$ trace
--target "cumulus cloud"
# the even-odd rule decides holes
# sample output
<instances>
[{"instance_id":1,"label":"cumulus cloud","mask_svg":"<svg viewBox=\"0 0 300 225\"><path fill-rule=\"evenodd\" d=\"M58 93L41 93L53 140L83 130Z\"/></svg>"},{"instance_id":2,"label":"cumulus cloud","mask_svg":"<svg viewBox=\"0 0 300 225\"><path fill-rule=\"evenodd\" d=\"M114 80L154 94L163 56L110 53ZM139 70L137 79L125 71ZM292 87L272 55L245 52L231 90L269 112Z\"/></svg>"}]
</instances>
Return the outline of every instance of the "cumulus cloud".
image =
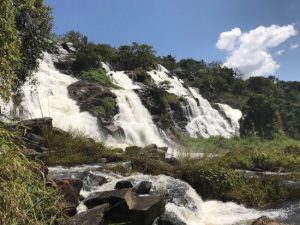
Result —
<instances>
[{"instance_id":1,"label":"cumulus cloud","mask_svg":"<svg viewBox=\"0 0 300 225\"><path fill-rule=\"evenodd\" d=\"M285 51L286 50L282 49L277 51L276 52L275 54L279 56L283 54Z\"/></svg>"},{"instance_id":2,"label":"cumulus cloud","mask_svg":"<svg viewBox=\"0 0 300 225\"><path fill-rule=\"evenodd\" d=\"M290 48L290 49L294 49L299 48L299 44L292 44Z\"/></svg>"},{"instance_id":3,"label":"cumulus cloud","mask_svg":"<svg viewBox=\"0 0 300 225\"><path fill-rule=\"evenodd\" d=\"M271 74L275 72L280 66L273 58L271 54L267 51L270 49L276 47L291 37L296 35L297 31L295 30L294 25L281 26L273 25L268 27L260 26L248 32L242 32L239 28L235 28L230 31L227 31L220 34L218 42L216 44L217 48L228 52L228 56L224 65L233 68L237 68L243 73L247 76L262 76ZM282 52L278 54L282 54Z\"/></svg>"}]
</instances>

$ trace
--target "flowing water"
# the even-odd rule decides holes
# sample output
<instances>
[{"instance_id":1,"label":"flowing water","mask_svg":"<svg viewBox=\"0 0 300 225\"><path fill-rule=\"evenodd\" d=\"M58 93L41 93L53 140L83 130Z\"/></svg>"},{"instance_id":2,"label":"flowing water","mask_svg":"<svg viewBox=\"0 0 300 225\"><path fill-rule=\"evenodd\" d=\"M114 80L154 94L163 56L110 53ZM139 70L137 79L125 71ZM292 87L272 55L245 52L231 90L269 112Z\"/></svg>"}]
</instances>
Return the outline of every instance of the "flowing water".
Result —
<instances>
[{"instance_id":1,"label":"flowing water","mask_svg":"<svg viewBox=\"0 0 300 225\"><path fill-rule=\"evenodd\" d=\"M238 134L238 127L236 124L232 124L228 121L216 110L211 106L209 102L200 95L197 90L191 87L185 88L183 84L183 81L174 76L169 75L169 73L167 69L160 65L158 65L158 70L155 70L148 72L149 74L157 85L161 85L164 81L169 83L169 87L167 91L181 97L185 98L188 103L188 107L185 111L189 119L189 123L187 124L186 129L191 137L203 136L201 137L220 136L226 137L228 138ZM232 116L229 111L226 116L231 118Z\"/></svg>"},{"instance_id":2,"label":"flowing water","mask_svg":"<svg viewBox=\"0 0 300 225\"><path fill-rule=\"evenodd\" d=\"M51 55L45 52L44 59L41 61L38 72L32 77L37 81L37 86L33 86L27 81L23 87L24 98L23 96L21 118L24 119L28 119L44 117L49 117L53 118L53 125L66 131L71 130L82 133L97 140L102 140L103 138L97 122L97 119L86 112L81 112L76 102L69 97L67 87L78 80L65 74L60 73L54 66Z\"/></svg>"},{"instance_id":3,"label":"flowing water","mask_svg":"<svg viewBox=\"0 0 300 225\"><path fill-rule=\"evenodd\" d=\"M111 78L114 84L120 87L120 89L113 89L112 91L117 97L117 104L119 109L119 113L114 117L114 126L120 126L124 131L125 135L124 142L130 145L144 146L150 144L156 144L159 146L165 146L167 145L163 139L163 134L158 129L154 123L151 115L147 109L143 105L139 97L134 90L136 89L140 89L140 86L136 84L127 76L125 72L121 71L114 72L109 69L109 66L103 63L103 66L108 74Z\"/></svg>"},{"instance_id":4,"label":"flowing water","mask_svg":"<svg viewBox=\"0 0 300 225\"><path fill-rule=\"evenodd\" d=\"M188 225L248 225L255 219L263 215L277 218L286 219L288 211L286 210L275 210L259 211L254 209L250 209L232 202L225 203L213 200L209 201L203 201L202 199L190 185L180 180L164 175L154 176L141 174L133 175L129 177L124 177L110 173L106 173L102 171L101 166L93 165L68 168L58 167L49 168L49 174L55 177L70 177L83 179L84 185L81 194L84 198L95 192L113 190L117 182L121 180L130 180L134 185L141 181L150 181L153 185L150 194L158 194L165 197L166 205L166 210L165 214L170 217L175 221L181 221ZM95 183L91 182L89 176L91 174L108 178L108 182L102 186L96 186ZM86 208L82 202L76 210L85 212Z\"/></svg>"}]
</instances>

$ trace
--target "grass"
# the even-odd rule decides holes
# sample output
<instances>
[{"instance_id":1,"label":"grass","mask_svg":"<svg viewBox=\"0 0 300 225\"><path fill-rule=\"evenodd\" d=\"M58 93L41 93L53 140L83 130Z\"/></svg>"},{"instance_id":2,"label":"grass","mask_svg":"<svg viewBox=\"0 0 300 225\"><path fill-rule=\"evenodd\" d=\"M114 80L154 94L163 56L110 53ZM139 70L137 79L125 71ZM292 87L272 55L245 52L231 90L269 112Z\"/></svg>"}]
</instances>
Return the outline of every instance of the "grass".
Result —
<instances>
[{"instance_id":1,"label":"grass","mask_svg":"<svg viewBox=\"0 0 300 225\"><path fill-rule=\"evenodd\" d=\"M92 82L96 82L102 85L109 87L115 88L119 88L117 85L113 84L109 76L107 76L105 71L102 69L92 69L94 70L84 71L79 74L79 78L83 80L86 80Z\"/></svg>"},{"instance_id":2,"label":"grass","mask_svg":"<svg viewBox=\"0 0 300 225\"><path fill-rule=\"evenodd\" d=\"M0 224L7 225L27 224L32 225L38 225L63 223L64 219L59 208L58 204L61 198L52 187L46 187L45 180L42 170L42 166L35 162L30 161L20 154L19 149L14 143L17 136L1 127L0 128L0 209Z\"/></svg>"},{"instance_id":3,"label":"grass","mask_svg":"<svg viewBox=\"0 0 300 225\"><path fill-rule=\"evenodd\" d=\"M112 149L107 147L100 143L96 142L92 139L87 137L81 133L75 132L66 133L62 134L57 134L54 132L44 130L44 136L46 140L44 144L48 147L50 152L41 159L47 166L60 165L70 166L78 164L85 164L98 162L102 158L106 158L110 161L119 161L122 159L119 155L122 150L118 149Z\"/></svg>"},{"instance_id":4,"label":"grass","mask_svg":"<svg viewBox=\"0 0 300 225\"><path fill-rule=\"evenodd\" d=\"M284 184L284 180L289 180L300 181L299 177L300 167L300 156L299 152L300 146L300 142L283 137L279 137L273 140L264 140L257 137L250 137L243 139L237 138L227 139L219 137L205 139L201 138L191 139L182 139L182 142L193 152L198 152L205 153L207 157L203 157L202 160L195 159L183 158L181 166L178 170L178 177L184 180L190 184L206 199L213 199L228 200L242 203L248 206L263 208L278 205L283 201L289 199L295 199L300 197L300 190L293 188L287 188ZM277 175L269 176L260 175L249 178L240 173L239 170L270 171L280 171L292 173L286 177ZM208 156L213 153L214 157Z\"/></svg>"}]
</instances>

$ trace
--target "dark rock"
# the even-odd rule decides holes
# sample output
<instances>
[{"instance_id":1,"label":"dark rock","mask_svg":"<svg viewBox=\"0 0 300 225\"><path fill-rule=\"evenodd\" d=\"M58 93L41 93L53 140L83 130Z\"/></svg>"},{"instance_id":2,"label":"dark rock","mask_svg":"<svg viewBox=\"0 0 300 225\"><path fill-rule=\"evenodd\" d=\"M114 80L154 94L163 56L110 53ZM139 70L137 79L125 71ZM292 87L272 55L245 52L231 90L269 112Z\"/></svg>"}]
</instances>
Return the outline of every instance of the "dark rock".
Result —
<instances>
[{"instance_id":1,"label":"dark rock","mask_svg":"<svg viewBox=\"0 0 300 225\"><path fill-rule=\"evenodd\" d=\"M124 181L118 181L115 186L115 189L121 189L128 188L132 188L133 186L131 182L126 180L122 180Z\"/></svg>"},{"instance_id":2,"label":"dark rock","mask_svg":"<svg viewBox=\"0 0 300 225\"><path fill-rule=\"evenodd\" d=\"M42 136L31 133L27 133L25 134L25 138L26 138L31 141L35 142L40 143L44 141L44 138Z\"/></svg>"},{"instance_id":3,"label":"dark rock","mask_svg":"<svg viewBox=\"0 0 300 225\"><path fill-rule=\"evenodd\" d=\"M166 158L165 161L171 165L174 166L179 166L180 165L180 161L174 157L169 157L171 158Z\"/></svg>"},{"instance_id":4,"label":"dark rock","mask_svg":"<svg viewBox=\"0 0 300 225\"><path fill-rule=\"evenodd\" d=\"M271 219L265 216L263 216L259 218L252 223L252 225L285 225L281 223L280 223L277 221L273 219Z\"/></svg>"},{"instance_id":5,"label":"dark rock","mask_svg":"<svg viewBox=\"0 0 300 225\"><path fill-rule=\"evenodd\" d=\"M62 196L63 194L63 202L61 202L61 207L64 213L69 216L72 216L76 214L76 208L79 204L80 200L80 196L79 194L82 187L82 182L79 180L65 179L61 179L63 180L56 181L57 189L58 187L58 191Z\"/></svg>"},{"instance_id":6,"label":"dark rock","mask_svg":"<svg viewBox=\"0 0 300 225\"><path fill-rule=\"evenodd\" d=\"M170 214L171 213L166 213L164 214L158 218L155 225L187 225L187 224L180 220L174 213Z\"/></svg>"},{"instance_id":7,"label":"dark rock","mask_svg":"<svg viewBox=\"0 0 300 225\"><path fill-rule=\"evenodd\" d=\"M138 195L149 194L152 187L152 182L146 181L142 181L138 183L133 189L133 191L137 193Z\"/></svg>"},{"instance_id":8,"label":"dark rock","mask_svg":"<svg viewBox=\"0 0 300 225\"><path fill-rule=\"evenodd\" d=\"M137 146L129 146L131 147L126 147L125 150L125 154L132 155L140 155L142 150L142 148Z\"/></svg>"},{"instance_id":9,"label":"dark rock","mask_svg":"<svg viewBox=\"0 0 300 225\"><path fill-rule=\"evenodd\" d=\"M106 203L110 203L110 208L106 211L104 216L105 220L111 221L115 223L128 222L132 225L149 225L153 223L153 221L163 213L165 204L160 196L146 196L140 197L130 189L122 189L118 190L110 191L94 193L85 200L84 202L88 208L89 208Z\"/></svg>"},{"instance_id":10,"label":"dark rock","mask_svg":"<svg viewBox=\"0 0 300 225\"><path fill-rule=\"evenodd\" d=\"M107 183L107 179L104 177L99 175L93 174L90 173L90 174L85 177L83 182L87 190L88 189L90 188L88 187L95 186L93 187L97 186L100 186L106 183Z\"/></svg>"},{"instance_id":11,"label":"dark rock","mask_svg":"<svg viewBox=\"0 0 300 225\"><path fill-rule=\"evenodd\" d=\"M81 213L80 213L69 219L70 220L66 223L69 225L99 225L103 224L103 218L105 210L109 207L109 204L105 204L98 206Z\"/></svg>"},{"instance_id":12,"label":"dark rock","mask_svg":"<svg viewBox=\"0 0 300 225\"><path fill-rule=\"evenodd\" d=\"M119 126L116 126L112 124L111 124L104 126L104 127L108 133L109 134L113 136L114 137L125 137L125 133L123 129Z\"/></svg>"},{"instance_id":13,"label":"dark rock","mask_svg":"<svg viewBox=\"0 0 300 225\"><path fill-rule=\"evenodd\" d=\"M157 149L158 148L156 144L151 144L146 146L142 149L146 150L151 149L149 150L153 149Z\"/></svg>"},{"instance_id":14,"label":"dark rock","mask_svg":"<svg viewBox=\"0 0 300 225\"><path fill-rule=\"evenodd\" d=\"M109 88L99 84L99 83L80 80L68 86L68 91L71 98L77 101L81 111L87 111L98 118L100 122L107 125L110 124L114 116L118 111L115 100L116 98L115 94L112 93ZM99 116L99 112L96 109L100 107L105 108L105 104L108 104L103 100L108 97L114 99L113 106L112 112L104 115Z\"/></svg>"},{"instance_id":15,"label":"dark rock","mask_svg":"<svg viewBox=\"0 0 300 225\"><path fill-rule=\"evenodd\" d=\"M32 133L36 135L43 135L43 131L47 129L51 130L53 128L52 123L52 118L46 117L44 118L32 119L28 120L24 120L22 121L17 124L19 128L26 130L30 130L30 133Z\"/></svg>"}]
</instances>

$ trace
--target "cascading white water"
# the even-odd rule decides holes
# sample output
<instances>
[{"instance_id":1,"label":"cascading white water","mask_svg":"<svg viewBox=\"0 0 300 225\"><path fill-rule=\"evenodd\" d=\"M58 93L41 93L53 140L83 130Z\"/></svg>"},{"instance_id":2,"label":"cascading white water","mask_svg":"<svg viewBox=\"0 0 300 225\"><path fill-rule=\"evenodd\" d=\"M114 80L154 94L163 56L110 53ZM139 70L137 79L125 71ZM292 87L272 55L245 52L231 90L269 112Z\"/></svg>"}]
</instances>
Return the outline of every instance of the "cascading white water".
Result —
<instances>
[{"instance_id":1,"label":"cascading white water","mask_svg":"<svg viewBox=\"0 0 300 225\"><path fill-rule=\"evenodd\" d=\"M162 135L152 120L151 114L148 111L143 105L140 99L134 90L141 88L136 84L134 84L132 80L122 71L115 72L110 70L108 65L102 62L103 67L111 78L114 84L120 87L120 89L113 89L112 91L117 97L117 104L119 109L119 113L114 117L114 125L119 126L124 130L125 136L124 142L130 145L144 146L150 144L156 144L159 146L166 146L166 144L162 138Z\"/></svg>"},{"instance_id":2,"label":"cascading white water","mask_svg":"<svg viewBox=\"0 0 300 225\"><path fill-rule=\"evenodd\" d=\"M155 176L140 174L124 177L114 174L103 173L101 170L101 166L79 166L81 167L65 168L59 167L49 168L49 174L55 177L66 177L80 178L84 180L84 184L81 194L84 198L95 192L99 192L113 190L117 182L121 180L130 180L135 185L141 181L151 181L153 186L150 193L151 194L158 194L165 197L166 204L166 211L165 213L175 220L179 220L188 225L244 225L249 224L249 221L264 215L271 217L278 217L282 218L286 217L287 210L276 210L260 211L253 209L246 208L242 205L231 202L224 203L224 202L214 200L204 201L202 199L190 185L180 180L164 175ZM97 185L97 183L89 182L85 182L89 180L89 174L106 177L109 182L101 186ZM81 212L87 210L83 203L83 201L77 209Z\"/></svg>"},{"instance_id":3,"label":"cascading white water","mask_svg":"<svg viewBox=\"0 0 300 225\"><path fill-rule=\"evenodd\" d=\"M154 70L147 73L152 77L152 78L157 85L159 85L163 82L167 81L169 83L169 87L167 91L181 97L185 98L188 103L188 107L185 111L189 119L189 123L187 124L186 129L191 136L194 137L200 136L204 137L215 136L232 137L238 133L238 128L227 121L217 110L213 109L209 102L200 95L196 89L190 87L186 88L182 85L183 81L179 79L175 76L170 76L168 70L162 66L158 64L158 70Z\"/></svg>"},{"instance_id":4,"label":"cascading white water","mask_svg":"<svg viewBox=\"0 0 300 225\"><path fill-rule=\"evenodd\" d=\"M37 73L35 73L33 78L37 81L37 86L32 86L29 81L25 83L22 89L24 94L23 100L21 104L22 108L22 114L20 115L22 119L27 119L43 117L49 117L53 118L53 125L66 131L71 130L82 133L97 140L102 140L102 135L97 122L97 119L86 112L81 112L76 102L69 97L67 87L71 84L77 81L77 79L59 72L54 66L51 55L45 52L44 58L40 63L39 69Z\"/></svg>"}]
</instances>

